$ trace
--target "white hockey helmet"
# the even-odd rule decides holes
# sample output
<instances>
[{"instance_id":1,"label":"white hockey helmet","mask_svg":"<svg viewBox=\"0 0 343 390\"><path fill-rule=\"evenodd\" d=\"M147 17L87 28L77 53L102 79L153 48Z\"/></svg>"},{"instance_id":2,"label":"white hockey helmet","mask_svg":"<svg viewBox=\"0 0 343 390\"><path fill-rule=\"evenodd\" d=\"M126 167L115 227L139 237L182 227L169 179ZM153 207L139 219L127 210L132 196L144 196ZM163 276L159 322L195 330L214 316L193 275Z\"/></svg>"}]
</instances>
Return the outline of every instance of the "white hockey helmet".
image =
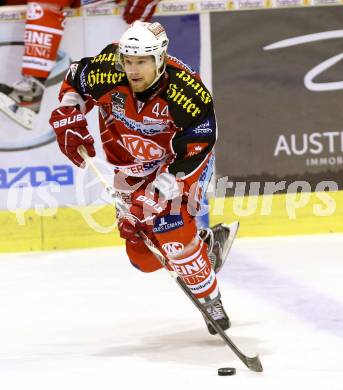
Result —
<instances>
[{"instance_id":1,"label":"white hockey helmet","mask_svg":"<svg viewBox=\"0 0 343 390\"><path fill-rule=\"evenodd\" d=\"M154 57L157 69L157 74L158 78L165 70L165 58L169 41L164 27L158 22L151 23L138 21L135 21L122 36L119 41L119 53L120 57L119 62L122 67L122 55L141 56L148 56L150 55Z\"/></svg>"}]
</instances>

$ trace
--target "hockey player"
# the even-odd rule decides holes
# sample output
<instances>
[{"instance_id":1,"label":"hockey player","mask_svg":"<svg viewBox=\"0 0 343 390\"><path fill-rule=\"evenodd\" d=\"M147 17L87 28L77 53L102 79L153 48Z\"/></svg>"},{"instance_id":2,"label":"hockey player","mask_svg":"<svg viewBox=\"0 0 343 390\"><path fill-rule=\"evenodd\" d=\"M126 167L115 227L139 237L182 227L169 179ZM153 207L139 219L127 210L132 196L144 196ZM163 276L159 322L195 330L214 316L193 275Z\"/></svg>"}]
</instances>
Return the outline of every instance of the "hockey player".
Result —
<instances>
[{"instance_id":1,"label":"hockey player","mask_svg":"<svg viewBox=\"0 0 343 390\"><path fill-rule=\"evenodd\" d=\"M85 114L95 106L99 106L99 120L102 143L108 161L112 164L116 173L114 186L122 200L127 204L129 212L117 216L120 234L126 241L126 252L133 266L144 272L153 272L161 268L161 264L148 249L138 235L138 231L144 231L156 245L168 254L170 265L184 281L218 324L225 330L231 325L223 306L215 272L220 269L227 254L238 225L233 225L231 230L222 224L198 234L195 219L196 212L205 185L204 181L217 136L216 123L212 97L197 74L179 60L167 55L168 40L164 27L159 23L144 23L137 20L123 35L118 44L110 44L97 56L72 63L60 92L60 106L52 112L50 123L55 131L60 149L76 166L83 166L84 162L77 149L80 145L84 146L91 157L95 156L94 141L87 128ZM208 324L209 333L215 334L213 327ZM212 257L212 265L208 251Z\"/></svg>"},{"instance_id":2,"label":"hockey player","mask_svg":"<svg viewBox=\"0 0 343 390\"><path fill-rule=\"evenodd\" d=\"M65 16L65 7L73 7L71 8L79 7L84 2L81 0L36 0L33 2L29 1L27 4L27 18L24 35L24 54L22 60L22 79L12 86L5 84L0 84L0 109L19 124L29 129L32 128L33 119L39 111L45 87L45 83L56 61L58 49L64 32ZM160 0L129 0L125 8L123 15L123 19L130 24L134 21L140 19L144 21L150 20L155 10L157 4ZM98 0L91 0L86 3L96 3ZM115 0L116 4L122 2L122 0Z\"/></svg>"}]
</instances>

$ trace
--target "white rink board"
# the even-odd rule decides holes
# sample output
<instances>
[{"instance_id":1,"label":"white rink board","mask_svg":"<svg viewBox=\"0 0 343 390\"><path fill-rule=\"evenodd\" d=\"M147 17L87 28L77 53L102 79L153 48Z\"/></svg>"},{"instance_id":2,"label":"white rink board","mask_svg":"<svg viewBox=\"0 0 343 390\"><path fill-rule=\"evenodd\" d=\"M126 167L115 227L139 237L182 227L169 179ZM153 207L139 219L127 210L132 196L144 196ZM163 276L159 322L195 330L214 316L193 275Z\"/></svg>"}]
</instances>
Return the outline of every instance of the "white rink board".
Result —
<instances>
[{"instance_id":1,"label":"white rink board","mask_svg":"<svg viewBox=\"0 0 343 390\"><path fill-rule=\"evenodd\" d=\"M47 87L43 98L42 107L32 130L27 130L7 117L4 113L0 112L0 166L1 172L0 195L0 209L31 208L36 206L47 207L90 204L98 198L99 188L89 190L81 198L75 191L75 178L78 171L60 151L55 141L55 137L48 121L52 110L58 106L58 94L61 81ZM74 18L71 23L67 23L65 33L59 52L59 59L50 77L52 80L56 75L61 80L69 66L70 61L97 54L104 47L113 40L118 39L127 26L125 22L118 16L114 16L103 21L104 17L94 18ZM22 42L24 22L0 22L0 56L7 59L0 66L0 82L11 84L20 79L21 56L23 49L23 45L11 45L10 42ZM44 196L39 186L34 186L34 182L49 180L49 175L54 175L58 172L67 172L72 185L54 185L54 189L49 191L51 196ZM96 141L97 156L103 159L103 154L101 146L98 128L97 110L95 108L87 117L89 128ZM21 180L25 186L23 194L17 195L15 188ZM109 35L96 33L99 22ZM14 173L10 170L15 169L28 170L21 179L18 172ZM39 145L40 140L50 140L48 144ZM33 145L31 149L21 149L28 145ZM14 198L20 198L15 205ZM10 187L6 190L6 181ZM15 150L16 146L22 150Z\"/></svg>"},{"instance_id":2,"label":"white rink board","mask_svg":"<svg viewBox=\"0 0 343 390\"><path fill-rule=\"evenodd\" d=\"M232 328L227 332L242 350L251 355L259 352L265 372L261 374L250 372L218 338L208 335L201 316L163 270L149 275L141 273L129 265L122 248L115 248L0 256L0 297L1 317L0 340L0 388L8 390L136 389L167 390L205 389L276 390L302 389L321 390L341 390L343 381L343 298L341 283L343 275L342 261L343 235L328 235L264 239L240 239L235 242L230 259L219 278L224 302L232 321ZM217 377L217 367L237 367L237 375L233 377Z\"/></svg>"}]
</instances>

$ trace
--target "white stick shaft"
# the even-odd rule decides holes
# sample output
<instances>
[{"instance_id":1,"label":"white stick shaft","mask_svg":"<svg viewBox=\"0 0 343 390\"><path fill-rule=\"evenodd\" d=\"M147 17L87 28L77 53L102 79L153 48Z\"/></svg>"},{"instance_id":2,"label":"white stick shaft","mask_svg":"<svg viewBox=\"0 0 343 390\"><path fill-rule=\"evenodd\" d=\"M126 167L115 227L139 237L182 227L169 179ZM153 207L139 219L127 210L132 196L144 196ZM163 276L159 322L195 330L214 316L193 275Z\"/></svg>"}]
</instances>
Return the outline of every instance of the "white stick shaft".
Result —
<instances>
[{"instance_id":1,"label":"white stick shaft","mask_svg":"<svg viewBox=\"0 0 343 390\"><path fill-rule=\"evenodd\" d=\"M106 180L101 172L96 166L93 160L88 154L86 148L82 145L78 147L78 152L85 161L87 165L91 168L99 180L113 200L116 206L120 212L124 213L128 212L127 206L125 204L122 200L117 197L116 192L113 186L110 185Z\"/></svg>"}]
</instances>

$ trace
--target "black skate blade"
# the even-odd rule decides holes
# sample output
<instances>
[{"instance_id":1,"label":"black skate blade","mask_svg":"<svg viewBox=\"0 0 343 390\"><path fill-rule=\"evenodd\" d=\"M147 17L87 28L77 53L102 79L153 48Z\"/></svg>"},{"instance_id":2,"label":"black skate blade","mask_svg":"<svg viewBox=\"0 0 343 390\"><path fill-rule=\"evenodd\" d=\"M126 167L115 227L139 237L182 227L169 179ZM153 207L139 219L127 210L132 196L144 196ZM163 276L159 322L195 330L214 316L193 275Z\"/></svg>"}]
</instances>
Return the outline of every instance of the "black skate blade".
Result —
<instances>
[{"instance_id":1,"label":"black skate blade","mask_svg":"<svg viewBox=\"0 0 343 390\"><path fill-rule=\"evenodd\" d=\"M229 230L229 234L227 238L226 244L223 248L223 255L222 262L215 270L216 274L220 272L224 266L227 261L228 260L231 249L237 234L240 226L239 221L236 221L229 225L224 223L221 223L214 226L218 226L220 225L224 228Z\"/></svg>"}]
</instances>

